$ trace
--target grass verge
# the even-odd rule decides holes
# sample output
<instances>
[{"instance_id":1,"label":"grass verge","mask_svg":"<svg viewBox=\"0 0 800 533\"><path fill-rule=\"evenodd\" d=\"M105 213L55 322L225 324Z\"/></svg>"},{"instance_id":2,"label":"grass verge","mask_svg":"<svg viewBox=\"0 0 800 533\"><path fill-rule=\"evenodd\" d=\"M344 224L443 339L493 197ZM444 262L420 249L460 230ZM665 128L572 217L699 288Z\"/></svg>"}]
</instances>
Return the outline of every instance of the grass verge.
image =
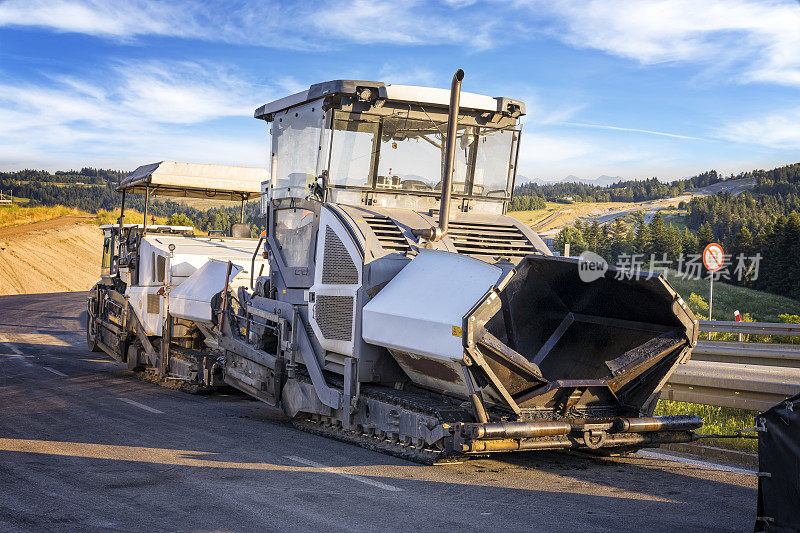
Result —
<instances>
[{"instance_id":1,"label":"grass verge","mask_svg":"<svg viewBox=\"0 0 800 533\"><path fill-rule=\"evenodd\" d=\"M544 209L520 211L509 211L507 214L519 220L529 226L534 226L555 212L564 208L570 204L565 204L553 202L546 202L546 206Z\"/></svg>"},{"instance_id":2,"label":"grass verge","mask_svg":"<svg viewBox=\"0 0 800 533\"><path fill-rule=\"evenodd\" d=\"M67 216L79 216L92 217L93 215L74 208L59 206L46 207L42 206L32 207L23 207L15 205L10 207L0 208L0 227L16 226L26 224Z\"/></svg>"},{"instance_id":3,"label":"grass verge","mask_svg":"<svg viewBox=\"0 0 800 533\"><path fill-rule=\"evenodd\" d=\"M715 281L714 288L712 318L716 320L734 320L734 311L739 310L742 315L749 314L754 321L767 322L781 322L780 315L785 314L800 315L800 302L786 297ZM692 292L708 301L709 291L709 280L680 279L674 271L670 271L667 276L667 280L687 302Z\"/></svg>"},{"instance_id":4,"label":"grass verge","mask_svg":"<svg viewBox=\"0 0 800 533\"><path fill-rule=\"evenodd\" d=\"M25 207L15 205L10 207L0 208L0 227L16 226L70 216L86 217L88 223L93 223L100 225L113 224L117 222L120 213L119 209L112 211L101 210L96 214L85 212L74 208L62 206L47 206ZM142 224L144 214L131 210L126 210L125 222ZM167 217L156 217L156 224L166 224ZM153 223L151 218L147 223Z\"/></svg>"},{"instance_id":5,"label":"grass verge","mask_svg":"<svg viewBox=\"0 0 800 533\"><path fill-rule=\"evenodd\" d=\"M755 427L755 418L759 413L754 411L665 400L659 400L654 415L659 416L686 415L697 415L704 419L704 425L696 431L698 435L717 434L731 434L739 430ZM757 439L725 439L705 438L698 442L701 444L751 453L757 453Z\"/></svg>"}]
</instances>

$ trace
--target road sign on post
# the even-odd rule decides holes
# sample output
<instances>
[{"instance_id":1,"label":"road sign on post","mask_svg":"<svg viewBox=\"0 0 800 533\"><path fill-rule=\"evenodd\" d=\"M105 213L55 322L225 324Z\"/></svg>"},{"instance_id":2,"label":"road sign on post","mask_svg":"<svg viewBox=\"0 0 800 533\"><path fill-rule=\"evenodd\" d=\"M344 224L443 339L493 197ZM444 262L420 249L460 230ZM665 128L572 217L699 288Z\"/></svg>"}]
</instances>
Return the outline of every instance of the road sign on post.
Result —
<instances>
[{"instance_id":1,"label":"road sign on post","mask_svg":"<svg viewBox=\"0 0 800 533\"><path fill-rule=\"evenodd\" d=\"M712 320L713 298L713 273L721 269L724 264L724 252L722 246L717 243L710 243L705 248L702 255L703 259L703 263L709 272L710 285L709 294L709 314L708 319ZM709 331L708 338L710 339L711 334Z\"/></svg>"}]
</instances>

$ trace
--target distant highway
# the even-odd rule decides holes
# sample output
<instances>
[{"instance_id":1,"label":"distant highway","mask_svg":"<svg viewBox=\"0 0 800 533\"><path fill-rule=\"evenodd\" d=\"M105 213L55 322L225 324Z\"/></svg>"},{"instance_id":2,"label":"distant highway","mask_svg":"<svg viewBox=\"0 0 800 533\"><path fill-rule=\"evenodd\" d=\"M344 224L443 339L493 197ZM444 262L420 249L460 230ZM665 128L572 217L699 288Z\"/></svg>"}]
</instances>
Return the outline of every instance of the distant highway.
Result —
<instances>
[{"instance_id":1,"label":"distant highway","mask_svg":"<svg viewBox=\"0 0 800 533\"><path fill-rule=\"evenodd\" d=\"M686 462L659 453L613 458L599 458L548 452L504 456L439 467L423 466L294 430L280 411L232 392L195 397L141 381L107 357L86 351L84 340L85 292L0 297L0 495L0 531L253 531L276 530L335 531L472 531L751 531L756 511L756 477L750 469Z\"/></svg>"}]
</instances>

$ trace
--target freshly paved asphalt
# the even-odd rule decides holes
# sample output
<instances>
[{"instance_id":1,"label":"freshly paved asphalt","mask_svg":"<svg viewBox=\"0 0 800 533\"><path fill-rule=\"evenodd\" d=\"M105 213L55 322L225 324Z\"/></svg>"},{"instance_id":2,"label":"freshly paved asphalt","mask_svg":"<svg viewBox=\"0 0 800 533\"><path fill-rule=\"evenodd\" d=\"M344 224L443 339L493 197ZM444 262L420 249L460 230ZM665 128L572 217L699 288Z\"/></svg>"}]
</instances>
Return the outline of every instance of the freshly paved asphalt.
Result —
<instances>
[{"instance_id":1,"label":"freshly paved asphalt","mask_svg":"<svg viewBox=\"0 0 800 533\"><path fill-rule=\"evenodd\" d=\"M751 531L756 509L756 476L746 471L728 471L651 456L602 459L559 453L514 454L438 467L423 466L295 430L280 411L236 393L193 396L141 381L105 355L87 352L84 338L85 292L0 297L0 531L194 531L337 530L656 531Z\"/></svg>"}]
</instances>

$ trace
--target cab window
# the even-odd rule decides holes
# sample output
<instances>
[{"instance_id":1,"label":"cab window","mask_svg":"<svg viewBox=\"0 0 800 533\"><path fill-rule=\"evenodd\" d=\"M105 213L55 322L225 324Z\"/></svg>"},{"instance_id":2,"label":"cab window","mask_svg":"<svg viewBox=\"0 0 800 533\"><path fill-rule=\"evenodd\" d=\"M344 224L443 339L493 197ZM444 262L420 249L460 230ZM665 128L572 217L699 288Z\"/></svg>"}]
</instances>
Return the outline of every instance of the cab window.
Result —
<instances>
[{"instance_id":1,"label":"cab window","mask_svg":"<svg viewBox=\"0 0 800 533\"><path fill-rule=\"evenodd\" d=\"M287 209L280 209L275 212L275 219L274 236L279 245L281 256L288 267L307 267L309 263L309 256L314 230L315 215L313 211L301 208L291 208Z\"/></svg>"},{"instance_id":2,"label":"cab window","mask_svg":"<svg viewBox=\"0 0 800 533\"><path fill-rule=\"evenodd\" d=\"M113 256L114 240L113 234L110 231L105 233L101 265L102 273L106 274L110 273Z\"/></svg>"}]
</instances>

